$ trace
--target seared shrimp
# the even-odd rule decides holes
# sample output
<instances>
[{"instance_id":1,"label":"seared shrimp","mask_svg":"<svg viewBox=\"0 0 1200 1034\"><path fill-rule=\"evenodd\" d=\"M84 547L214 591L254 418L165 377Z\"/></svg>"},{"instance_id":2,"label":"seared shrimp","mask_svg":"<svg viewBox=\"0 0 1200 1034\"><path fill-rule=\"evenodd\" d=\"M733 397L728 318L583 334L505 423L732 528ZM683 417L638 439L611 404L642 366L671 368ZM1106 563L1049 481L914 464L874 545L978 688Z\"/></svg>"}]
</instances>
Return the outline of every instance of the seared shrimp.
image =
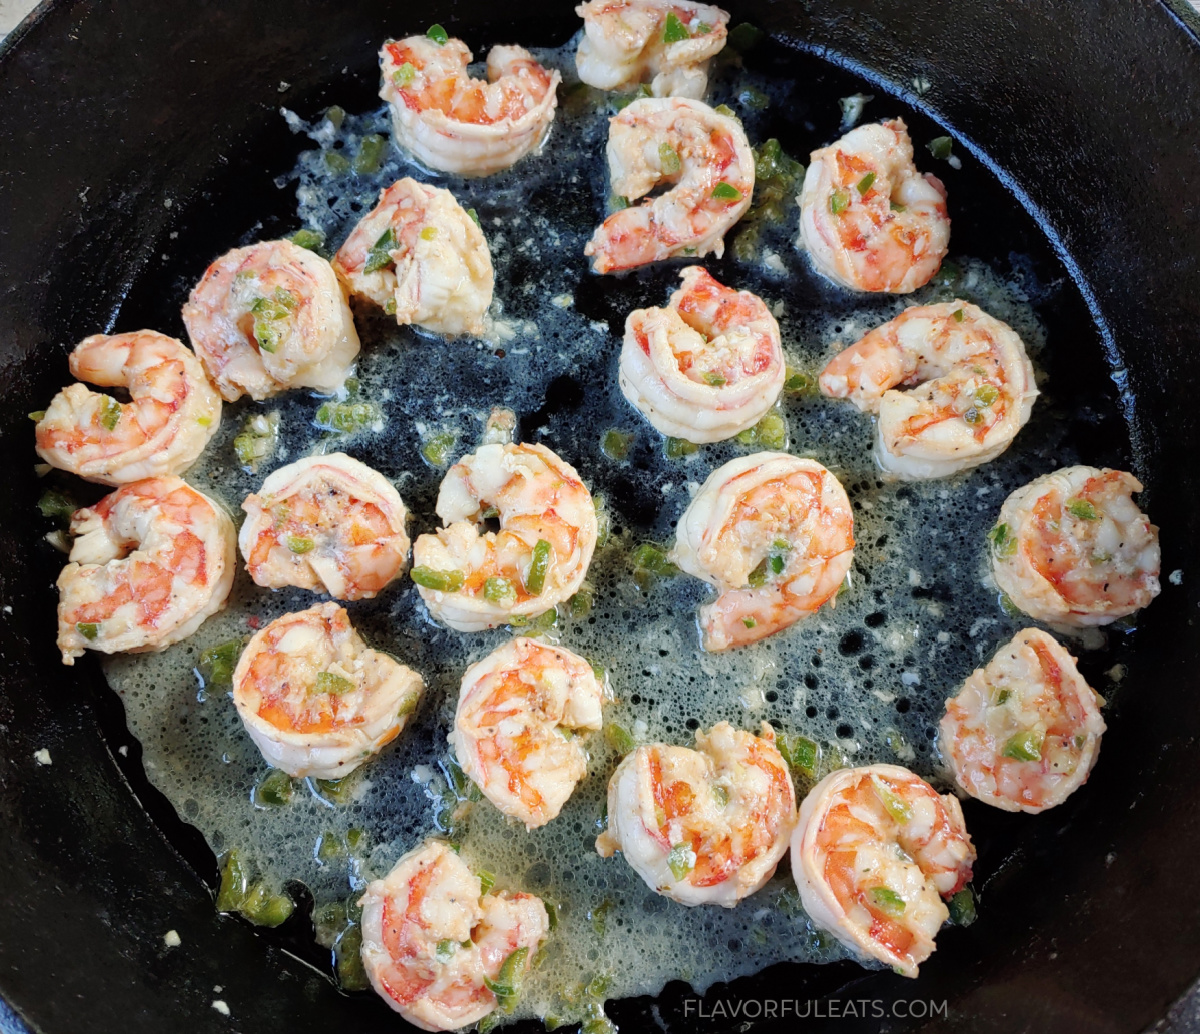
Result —
<instances>
[{"instance_id":1,"label":"seared shrimp","mask_svg":"<svg viewBox=\"0 0 1200 1034\"><path fill-rule=\"evenodd\" d=\"M681 569L713 585L720 594L715 602L700 608L700 620L705 650L717 651L756 642L810 615L837 593L850 569L853 555L853 517L847 495L835 476L817 462L785 454L763 452L729 461L710 475L678 521L673 558Z\"/></svg>"},{"instance_id":2,"label":"seared shrimp","mask_svg":"<svg viewBox=\"0 0 1200 1034\"><path fill-rule=\"evenodd\" d=\"M1100 739L1106 728L1098 706L1103 702L1078 672L1073 657L1048 634L1033 627L1020 632L984 667L973 672L956 697L949 700L940 725L939 749L952 769L959 785L970 795L1004 810L1037 813L1061 803L1085 782L1099 754Z\"/></svg>"},{"instance_id":3,"label":"seared shrimp","mask_svg":"<svg viewBox=\"0 0 1200 1034\"><path fill-rule=\"evenodd\" d=\"M82 383L73 383L57 394L35 428L37 453L51 465L96 482L118 485L150 477L183 472L197 459L220 424L221 402L193 353L177 340L153 331L144 330L112 336L94 335L82 340L69 357L70 372L81 381L104 387L125 387L132 401L123 404L106 394L92 392Z\"/></svg>"},{"instance_id":4,"label":"seared shrimp","mask_svg":"<svg viewBox=\"0 0 1200 1034\"><path fill-rule=\"evenodd\" d=\"M1059 626L1078 627L1107 624L1147 606L1160 591L1158 530L1130 497L1143 486L1131 473L1075 465L1046 474L1011 494L1003 504L997 524L990 533L992 570L997 583L1017 607L1035 619Z\"/></svg>"},{"instance_id":5,"label":"seared shrimp","mask_svg":"<svg viewBox=\"0 0 1200 1034\"><path fill-rule=\"evenodd\" d=\"M67 666L87 648L107 653L158 651L192 634L206 618L223 607L233 583L236 561L235 527L223 508L175 476L159 476L124 485L94 505L74 512L70 529L75 538L67 565L59 575L58 645Z\"/></svg>"},{"instance_id":6,"label":"seared shrimp","mask_svg":"<svg viewBox=\"0 0 1200 1034\"><path fill-rule=\"evenodd\" d=\"M968 302L957 301L911 307L832 358L819 377L820 390L829 397L848 398L861 410L878 414L875 459L884 472L904 480L939 478L986 463L1003 453L1029 418L1037 392L1033 370L1020 337L1009 327Z\"/></svg>"},{"instance_id":7,"label":"seared shrimp","mask_svg":"<svg viewBox=\"0 0 1200 1034\"><path fill-rule=\"evenodd\" d=\"M700 101L678 98L639 98L610 120L607 156L613 193L632 203L665 182L669 190L644 202L612 213L596 231L585 249L598 273L615 272L682 255L701 257L711 252L719 258L724 252L724 234L749 208L755 180L754 156L741 125L733 118L721 115Z\"/></svg>"},{"instance_id":8,"label":"seared shrimp","mask_svg":"<svg viewBox=\"0 0 1200 1034\"><path fill-rule=\"evenodd\" d=\"M835 771L818 783L803 801L791 846L792 871L804 907L812 922L852 949L884 962L902 975L916 978L919 966L935 949L934 937L950 913L943 902L969 882L976 853L967 832L958 800L950 795L941 796L923 780L903 767L882 764Z\"/></svg>"},{"instance_id":9,"label":"seared shrimp","mask_svg":"<svg viewBox=\"0 0 1200 1034\"><path fill-rule=\"evenodd\" d=\"M576 65L581 81L599 89L614 90L650 81L654 97L683 96L702 100L707 88L707 62L723 49L727 39L728 12L711 5L684 0L590 0L574 9L584 21L584 34L576 53Z\"/></svg>"},{"instance_id":10,"label":"seared shrimp","mask_svg":"<svg viewBox=\"0 0 1200 1034\"><path fill-rule=\"evenodd\" d=\"M492 47L487 59L487 82L469 77L467 69L472 59L471 51L457 38L440 43L424 35L386 43L380 53L382 80L380 95L391 107L395 140L431 169L468 176L486 176L507 168L542 144L554 118L561 73L545 69L524 47L503 45Z\"/></svg>"},{"instance_id":11,"label":"seared shrimp","mask_svg":"<svg viewBox=\"0 0 1200 1034\"><path fill-rule=\"evenodd\" d=\"M259 585L275 589L290 585L314 591L325 591L337 599L352 600L373 597L402 572L410 544L405 528L407 510L397 490L380 473L343 453L308 457L272 472L257 494L250 495L241 505L247 516L239 534L239 545L251 577Z\"/></svg>"},{"instance_id":12,"label":"seared shrimp","mask_svg":"<svg viewBox=\"0 0 1200 1034\"><path fill-rule=\"evenodd\" d=\"M539 827L556 817L586 771L587 756L574 733L600 730L603 690L590 664L570 651L525 638L515 638L469 668L463 675L453 730L448 738L464 771L500 811L525 823L527 830Z\"/></svg>"},{"instance_id":13,"label":"seared shrimp","mask_svg":"<svg viewBox=\"0 0 1200 1034\"><path fill-rule=\"evenodd\" d=\"M181 313L194 349L223 398L231 402L246 394L259 401L289 388L303 387L330 394L342 385L361 346L344 292L327 260L286 240L262 242L228 252L211 264L192 292Z\"/></svg>"},{"instance_id":14,"label":"seared shrimp","mask_svg":"<svg viewBox=\"0 0 1200 1034\"><path fill-rule=\"evenodd\" d=\"M257 632L243 651L233 674L233 700L247 731L268 764L295 777L338 779L348 775L399 735L420 698L424 683L418 674L385 654L369 649L351 625L346 610L329 601L298 613L285 614Z\"/></svg>"},{"instance_id":15,"label":"seared shrimp","mask_svg":"<svg viewBox=\"0 0 1200 1034\"><path fill-rule=\"evenodd\" d=\"M334 257L333 267L354 295L366 298L395 315L398 325L415 324L433 332L450 335L483 333L483 315L492 301L494 274L487 244L478 225L446 189L429 186L405 177L384 190L376 207L362 218Z\"/></svg>"},{"instance_id":16,"label":"seared shrimp","mask_svg":"<svg viewBox=\"0 0 1200 1034\"><path fill-rule=\"evenodd\" d=\"M480 880L454 850L438 840L429 840L401 858L385 878L371 882L362 898L362 962L372 986L405 1020L426 1031L444 1031L472 1026L500 1004L488 983L517 990L550 926L542 900L527 893L483 894Z\"/></svg>"},{"instance_id":17,"label":"seared shrimp","mask_svg":"<svg viewBox=\"0 0 1200 1034\"><path fill-rule=\"evenodd\" d=\"M445 526L434 534L420 534L415 543L412 576L432 615L458 631L475 631L506 623L519 623L550 609L574 594L582 583L596 545L598 531L594 503L576 470L543 445L489 444L462 458L449 470L440 487L435 511ZM487 519L498 520L499 531L484 530Z\"/></svg>"},{"instance_id":18,"label":"seared shrimp","mask_svg":"<svg viewBox=\"0 0 1200 1034\"><path fill-rule=\"evenodd\" d=\"M775 747L774 730L765 721L758 737L721 721L708 734L696 731L696 750L659 744L640 747L624 758L610 779L608 794L608 828L596 840L597 852L607 858L617 850L652 889L684 905L715 904L730 907L761 888L771 877L786 850L796 819L796 800L787 764Z\"/></svg>"},{"instance_id":19,"label":"seared shrimp","mask_svg":"<svg viewBox=\"0 0 1200 1034\"><path fill-rule=\"evenodd\" d=\"M845 288L873 292L909 293L926 284L935 275L948 250L950 229L945 187L934 174L920 174L914 165L912 144L902 119L857 127L830 146L812 152L800 199L800 245L807 249L817 270Z\"/></svg>"},{"instance_id":20,"label":"seared shrimp","mask_svg":"<svg viewBox=\"0 0 1200 1034\"><path fill-rule=\"evenodd\" d=\"M763 301L753 293L726 288L700 267L690 266L680 273L684 283L671 297L666 308L639 309L628 315L619 369L619 381L624 396L663 434L699 443L721 441L755 425L774 404L784 384L785 368L778 325Z\"/></svg>"}]
</instances>

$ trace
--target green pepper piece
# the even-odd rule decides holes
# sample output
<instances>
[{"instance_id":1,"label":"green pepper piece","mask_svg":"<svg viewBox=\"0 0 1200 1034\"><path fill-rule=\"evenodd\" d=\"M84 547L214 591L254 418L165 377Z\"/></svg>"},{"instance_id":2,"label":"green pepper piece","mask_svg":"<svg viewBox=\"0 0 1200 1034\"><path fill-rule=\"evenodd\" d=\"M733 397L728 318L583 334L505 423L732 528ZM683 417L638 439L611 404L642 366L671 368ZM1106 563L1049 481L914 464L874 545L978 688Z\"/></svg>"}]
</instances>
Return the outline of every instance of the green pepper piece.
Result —
<instances>
[{"instance_id":1,"label":"green pepper piece","mask_svg":"<svg viewBox=\"0 0 1200 1034\"><path fill-rule=\"evenodd\" d=\"M475 874L480 878L481 892L481 896L488 894L495 885L496 879L495 875L490 871L481 869Z\"/></svg>"},{"instance_id":2,"label":"green pepper piece","mask_svg":"<svg viewBox=\"0 0 1200 1034\"><path fill-rule=\"evenodd\" d=\"M551 545L547 540L539 539L535 545L528 570L525 577L525 589L532 596L540 595L543 591L550 564L552 551Z\"/></svg>"},{"instance_id":3,"label":"green pepper piece","mask_svg":"<svg viewBox=\"0 0 1200 1034\"><path fill-rule=\"evenodd\" d=\"M601 439L601 451L609 460L620 461L626 458L635 436L621 432L615 429L606 430Z\"/></svg>"},{"instance_id":4,"label":"green pepper piece","mask_svg":"<svg viewBox=\"0 0 1200 1034\"><path fill-rule=\"evenodd\" d=\"M434 23L427 31L426 36L440 46L444 46L448 41L449 38L446 29L438 23Z\"/></svg>"},{"instance_id":5,"label":"green pepper piece","mask_svg":"<svg viewBox=\"0 0 1200 1034\"><path fill-rule=\"evenodd\" d=\"M900 894L888 887L878 886L870 889L869 894L874 904L882 911L892 916L898 916L903 914L906 908L906 903Z\"/></svg>"},{"instance_id":6,"label":"green pepper piece","mask_svg":"<svg viewBox=\"0 0 1200 1034\"><path fill-rule=\"evenodd\" d=\"M497 603L511 605L516 599L516 589L509 579L498 576L492 576L487 579L484 585L484 595L487 600Z\"/></svg>"},{"instance_id":7,"label":"green pepper piece","mask_svg":"<svg viewBox=\"0 0 1200 1034\"><path fill-rule=\"evenodd\" d=\"M368 253L363 268L363 273L367 274L383 270L394 264L394 259L390 253L398 249L398 242L393 229L389 227L377 240Z\"/></svg>"},{"instance_id":8,"label":"green pepper piece","mask_svg":"<svg viewBox=\"0 0 1200 1034\"><path fill-rule=\"evenodd\" d=\"M681 171L681 158L673 146L668 143L661 143L658 150L661 170L665 175L675 175Z\"/></svg>"},{"instance_id":9,"label":"green pepper piece","mask_svg":"<svg viewBox=\"0 0 1200 1034\"><path fill-rule=\"evenodd\" d=\"M829 210L834 215L839 215L849 206L850 200L850 196L848 192L839 189L832 192L829 198Z\"/></svg>"},{"instance_id":10,"label":"green pepper piece","mask_svg":"<svg viewBox=\"0 0 1200 1034\"><path fill-rule=\"evenodd\" d=\"M419 586L436 591L456 592L462 589L465 579L463 572L457 570L441 571L423 566L416 566L411 569L410 574L411 579Z\"/></svg>"},{"instance_id":11,"label":"green pepper piece","mask_svg":"<svg viewBox=\"0 0 1200 1034\"><path fill-rule=\"evenodd\" d=\"M323 157L327 170L335 176L339 176L347 172L350 168L350 162L346 157L336 150L326 150Z\"/></svg>"},{"instance_id":12,"label":"green pepper piece","mask_svg":"<svg viewBox=\"0 0 1200 1034\"><path fill-rule=\"evenodd\" d=\"M290 802L293 791L292 781L288 774L278 769L271 769L268 773L256 786L254 792L254 803L260 807L273 807L284 806Z\"/></svg>"},{"instance_id":13,"label":"green pepper piece","mask_svg":"<svg viewBox=\"0 0 1200 1034\"><path fill-rule=\"evenodd\" d=\"M450 431L443 431L434 435L423 444L420 451L422 457L427 463L436 468L444 468L448 463L457 440L457 435Z\"/></svg>"},{"instance_id":14,"label":"green pepper piece","mask_svg":"<svg viewBox=\"0 0 1200 1034\"><path fill-rule=\"evenodd\" d=\"M1018 544L1017 538L1012 534L1007 523L1001 523L993 527L987 536L993 552L997 558L1007 558L1013 556L1017 552Z\"/></svg>"},{"instance_id":15,"label":"green pepper piece","mask_svg":"<svg viewBox=\"0 0 1200 1034\"><path fill-rule=\"evenodd\" d=\"M1002 750L1002 756L1021 761L1041 761L1042 734L1034 730L1026 730L1009 737Z\"/></svg>"},{"instance_id":16,"label":"green pepper piece","mask_svg":"<svg viewBox=\"0 0 1200 1034\"><path fill-rule=\"evenodd\" d=\"M316 676L315 688L318 693L328 695L340 695L352 691L356 688L353 680L332 672L319 672Z\"/></svg>"},{"instance_id":17,"label":"green pepper piece","mask_svg":"<svg viewBox=\"0 0 1200 1034\"><path fill-rule=\"evenodd\" d=\"M945 160L951 157L953 141L950 136L942 136L930 140L927 147L931 154L936 159Z\"/></svg>"},{"instance_id":18,"label":"green pepper piece","mask_svg":"<svg viewBox=\"0 0 1200 1034\"><path fill-rule=\"evenodd\" d=\"M727 46L733 51L740 54L744 54L758 44L765 35L762 30L747 22L743 22L730 29L727 38Z\"/></svg>"},{"instance_id":19,"label":"green pepper piece","mask_svg":"<svg viewBox=\"0 0 1200 1034\"><path fill-rule=\"evenodd\" d=\"M667 558L664 553L652 545L643 543L633 551L631 558L634 569L647 571L653 574L665 577L673 577L679 573L679 568Z\"/></svg>"},{"instance_id":20,"label":"green pepper piece","mask_svg":"<svg viewBox=\"0 0 1200 1034\"><path fill-rule=\"evenodd\" d=\"M1067 512L1078 519L1089 521L1095 521L1100 519L1100 515L1093 504L1089 501L1081 498L1075 498L1068 501L1066 508Z\"/></svg>"},{"instance_id":21,"label":"green pepper piece","mask_svg":"<svg viewBox=\"0 0 1200 1034\"><path fill-rule=\"evenodd\" d=\"M911 820L913 816L912 807L886 782L878 775L872 774L871 781L875 793L889 815L897 822L905 823Z\"/></svg>"},{"instance_id":22,"label":"green pepper piece","mask_svg":"<svg viewBox=\"0 0 1200 1034\"><path fill-rule=\"evenodd\" d=\"M813 389L815 383L813 378L807 374L788 367L785 373L784 390L791 394L807 394Z\"/></svg>"},{"instance_id":23,"label":"green pepper piece","mask_svg":"<svg viewBox=\"0 0 1200 1034\"><path fill-rule=\"evenodd\" d=\"M70 520L77 508L77 504L65 494L51 488L38 499L37 506L43 517L52 518L65 526Z\"/></svg>"},{"instance_id":24,"label":"green pepper piece","mask_svg":"<svg viewBox=\"0 0 1200 1034\"><path fill-rule=\"evenodd\" d=\"M231 682L242 648L241 638L227 641L212 647L202 652L197 667L206 685L217 685Z\"/></svg>"},{"instance_id":25,"label":"green pepper piece","mask_svg":"<svg viewBox=\"0 0 1200 1034\"><path fill-rule=\"evenodd\" d=\"M98 623L90 622L77 622L76 627L77 631L86 639L90 641L96 639L98 634Z\"/></svg>"},{"instance_id":26,"label":"green pepper piece","mask_svg":"<svg viewBox=\"0 0 1200 1034\"><path fill-rule=\"evenodd\" d=\"M817 743L801 735L796 734L792 735L784 734L777 739L777 747L790 766L811 779L816 776L820 758L820 749Z\"/></svg>"},{"instance_id":27,"label":"green pepper piece","mask_svg":"<svg viewBox=\"0 0 1200 1034\"><path fill-rule=\"evenodd\" d=\"M113 431L119 423L122 413L122 405L111 397L106 395L103 400L99 414L99 422L106 431Z\"/></svg>"},{"instance_id":28,"label":"green pepper piece","mask_svg":"<svg viewBox=\"0 0 1200 1034\"><path fill-rule=\"evenodd\" d=\"M709 386L716 387L724 386L727 382L725 377L717 372L707 371L702 374L702 378L705 384Z\"/></svg>"},{"instance_id":29,"label":"green pepper piece","mask_svg":"<svg viewBox=\"0 0 1200 1034\"><path fill-rule=\"evenodd\" d=\"M993 384L984 384L975 392L974 399L976 405L984 407L989 407L999 398L999 390Z\"/></svg>"},{"instance_id":30,"label":"green pepper piece","mask_svg":"<svg viewBox=\"0 0 1200 1034\"><path fill-rule=\"evenodd\" d=\"M288 550L294 554L304 554L310 551L315 547L315 543L313 539L301 536L289 535L285 538Z\"/></svg>"},{"instance_id":31,"label":"green pepper piece","mask_svg":"<svg viewBox=\"0 0 1200 1034\"><path fill-rule=\"evenodd\" d=\"M216 909L221 912L234 912L239 910L245 901L248 887L248 876L242 864L237 849L227 852L222 864L221 880L216 902Z\"/></svg>"},{"instance_id":32,"label":"green pepper piece","mask_svg":"<svg viewBox=\"0 0 1200 1034\"><path fill-rule=\"evenodd\" d=\"M610 722L604 724L603 733L606 742L618 753L623 755L628 753L634 749L636 745L634 738L621 724Z\"/></svg>"},{"instance_id":33,"label":"green pepper piece","mask_svg":"<svg viewBox=\"0 0 1200 1034\"><path fill-rule=\"evenodd\" d=\"M738 201L742 199L743 195L737 188L725 181L720 181L713 190L711 196L715 199L729 201Z\"/></svg>"},{"instance_id":34,"label":"green pepper piece","mask_svg":"<svg viewBox=\"0 0 1200 1034\"><path fill-rule=\"evenodd\" d=\"M392 76L394 84L400 89L404 89L412 85L415 80L417 70L411 62L405 62L393 72Z\"/></svg>"},{"instance_id":35,"label":"green pepper piece","mask_svg":"<svg viewBox=\"0 0 1200 1034\"><path fill-rule=\"evenodd\" d=\"M669 459L678 459L696 453L700 449L698 445L685 439L668 437L664 444L664 454Z\"/></svg>"},{"instance_id":36,"label":"green pepper piece","mask_svg":"<svg viewBox=\"0 0 1200 1034\"><path fill-rule=\"evenodd\" d=\"M948 905L951 922L959 926L966 927L974 923L977 917L977 911L974 895L970 888L965 887L949 898Z\"/></svg>"},{"instance_id":37,"label":"green pepper piece","mask_svg":"<svg viewBox=\"0 0 1200 1034\"><path fill-rule=\"evenodd\" d=\"M668 854L667 863L675 879L680 880L684 879L694 868L696 859L695 853L685 841L672 846Z\"/></svg>"},{"instance_id":38,"label":"green pepper piece","mask_svg":"<svg viewBox=\"0 0 1200 1034\"><path fill-rule=\"evenodd\" d=\"M501 966L494 981L485 976L484 981L489 990L497 997L499 1007L506 1012L511 1012L515 1006L520 994L526 960L530 950L526 947L522 947L509 954Z\"/></svg>"},{"instance_id":39,"label":"green pepper piece","mask_svg":"<svg viewBox=\"0 0 1200 1034\"><path fill-rule=\"evenodd\" d=\"M686 40L691 38L691 34L677 15L673 12L669 12L665 21L663 35L663 42L669 44Z\"/></svg>"},{"instance_id":40,"label":"green pepper piece","mask_svg":"<svg viewBox=\"0 0 1200 1034\"><path fill-rule=\"evenodd\" d=\"M380 170L385 152L386 143L383 137L377 134L369 134L364 136L360 142L359 149L353 161L353 168L356 173L362 175L370 175Z\"/></svg>"},{"instance_id":41,"label":"green pepper piece","mask_svg":"<svg viewBox=\"0 0 1200 1034\"><path fill-rule=\"evenodd\" d=\"M872 171L863 176L857 184L856 187L860 195L866 195L873 185L876 179L876 174Z\"/></svg>"}]
</instances>

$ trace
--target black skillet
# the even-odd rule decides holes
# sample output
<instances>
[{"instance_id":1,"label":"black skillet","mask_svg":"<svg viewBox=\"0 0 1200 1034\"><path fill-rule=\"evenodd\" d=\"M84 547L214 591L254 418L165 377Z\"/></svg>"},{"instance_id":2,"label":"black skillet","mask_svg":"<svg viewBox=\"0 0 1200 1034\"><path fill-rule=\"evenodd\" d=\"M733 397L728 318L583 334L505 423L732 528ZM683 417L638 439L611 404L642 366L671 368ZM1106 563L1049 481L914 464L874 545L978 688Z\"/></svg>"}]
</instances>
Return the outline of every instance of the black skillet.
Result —
<instances>
[{"instance_id":1,"label":"black skillet","mask_svg":"<svg viewBox=\"0 0 1200 1034\"><path fill-rule=\"evenodd\" d=\"M568 4L443 0L434 11L364 0L155 3L150 0L45 4L0 50L0 417L9 490L0 495L0 829L0 1029L86 1032L396 1030L400 1021L372 996L346 998L302 958L304 938L262 934L213 910L214 859L146 781L116 701L93 662L64 670L52 646L53 578L61 558L40 544L27 414L63 383L65 349L86 330L148 323L175 333L181 283L265 213L265 236L292 226L271 178L291 167L298 146L275 113L281 101L308 115L331 103L373 105L378 41L437 19L475 47L497 41L557 45L576 28ZM991 212L956 206L955 243L999 262L1006 246L1034 256L1042 282L1062 284L1046 318L1056 343L1055 377L1082 370L1075 388L1125 419L1073 429L1085 457L1120 441L1122 458L1147 483L1149 508L1164 531L1164 572L1181 569L1125 646L1131 676L1087 792L1036 821L978 818L980 920L968 930L947 930L917 983L851 966L782 966L709 992L704 1004L775 1000L777 1010L855 1018L760 1023L757 1028L1134 1032L1159 1020L1200 971L1200 641L1193 630L1200 596L1200 52L1195 17L1154 0L802 1L731 4L777 38L760 60L791 61L819 93L863 81L941 123L982 168L987 190L1016 198ZM743 1019L703 1018L687 988L673 983L657 998L616 1003L609 1011L624 1030L739 1030ZM922 100L911 85L919 75L936 85ZM183 945L168 950L161 936L177 930ZM44 747L54 763L34 763Z\"/></svg>"}]
</instances>

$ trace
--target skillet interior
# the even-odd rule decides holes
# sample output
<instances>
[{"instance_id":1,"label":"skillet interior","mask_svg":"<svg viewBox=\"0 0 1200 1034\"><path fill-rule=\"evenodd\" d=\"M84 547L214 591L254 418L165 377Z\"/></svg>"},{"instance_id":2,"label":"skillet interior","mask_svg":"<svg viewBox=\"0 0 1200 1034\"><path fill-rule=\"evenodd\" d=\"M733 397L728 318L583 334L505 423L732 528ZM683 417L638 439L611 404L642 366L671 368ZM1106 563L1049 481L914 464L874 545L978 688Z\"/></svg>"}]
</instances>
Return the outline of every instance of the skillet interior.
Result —
<instances>
[{"instance_id":1,"label":"skillet interior","mask_svg":"<svg viewBox=\"0 0 1200 1034\"><path fill-rule=\"evenodd\" d=\"M127 759L111 751L129 741L119 706L90 662L71 675L59 666L49 637L57 556L29 546L34 485L25 414L61 385L63 353L82 327L105 327L121 309L123 326L175 303L146 295L172 231L186 223L188 248L205 257L229 246L227 226L248 227L260 210L287 212L270 180L290 167L298 146L276 115L281 80L291 84L285 102L306 114L333 102L368 107L375 88L374 47L401 16L370 4L336 10L269 2L248 11L206 5L161 25L151 4L102 10L56 5L0 65L0 132L13 148L0 196L8 226L0 252L6 435L14 490L5 496L4 655L9 662L0 707L8 745L0 802L11 837L0 848L8 876L0 938L0 990L37 1028L159 1030L164 1020L187 1016L189 1029L229 1029L210 1001L227 997L243 1029L394 1026L392 1015L371 999L347 1001L270 939L216 916L194 871L213 879L211 857L142 778L133 743ZM1019 19L1000 3L948 16L950 5L926 5L915 15L900 5L813 5L804 13L748 4L744 15L837 62L863 69L896 94L918 73L938 82L936 116L994 166L1040 218L1082 290L1053 315L1082 362L1096 368L1099 347L1124 374L1135 470L1149 486L1148 506L1165 533L1164 571L1183 568L1186 580L1149 611L1136 637L1138 691L1127 694L1086 795L1029 824L993 821L980 828L984 922L946 935L918 986L848 966L774 969L735 986L733 998L950 998L954 1026L1130 1030L1156 1017L1200 968L1199 892L1189 868L1200 833L1193 815L1199 791L1188 751L1199 725L1191 707L1190 569L1197 491L1187 449L1199 431L1193 405L1200 369L1186 347L1198 307L1196 172L1200 63L1194 42L1154 3L1113 6L1102 27L1049 3L1026 5ZM437 15L476 44L501 36L552 45L573 30L567 13L498 26L478 3L441 7ZM696 1027L674 985L657 1002L668 1027ZM633 1001L610 1010L630 1030L649 1022L649 1001ZM178 929L184 946L168 953L160 935ZM44 746L56 763L37 769L31 754ZM206 220L209 198L220 200L222 217ZM233 181L249 187L229 210ZM1087 326L1087 304L1100 319L1100 333ZM1086 375L1080 391L1104 390Z\"/></svg>"}]
</instances>

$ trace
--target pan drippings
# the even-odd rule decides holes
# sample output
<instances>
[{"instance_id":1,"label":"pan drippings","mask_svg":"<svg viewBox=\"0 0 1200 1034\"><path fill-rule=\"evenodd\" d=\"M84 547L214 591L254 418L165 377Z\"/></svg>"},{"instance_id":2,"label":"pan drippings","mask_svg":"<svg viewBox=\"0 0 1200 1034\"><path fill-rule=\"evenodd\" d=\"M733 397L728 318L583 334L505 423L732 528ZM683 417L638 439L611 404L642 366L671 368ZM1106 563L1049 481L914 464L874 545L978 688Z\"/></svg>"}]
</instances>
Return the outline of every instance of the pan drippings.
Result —
<instances>
[{"instance_id":1,"label":"pan drippings","mask_svg":"<svg viewBox=\"0 0 1200 1034\"><path fill-rule=\"evenodd\" d=\"M700 483L719 465L754 448L731 441L670 458L659 435L623 400L616 382L624 314L642 305L662 305L678 282L675 264L619 278L592 275L582 250L610 203L603 156L611 98L577 85L571 46L536 56L565 74L557 118L544 152L479 181L429 175L388 149L374 169L372 135L388 136L387 109L300 123L314 141L284 186L295 180L298 222L335 248L385 185L406 174L447 187L479 217L496 270L496 300L485 340L443 340L397 326L377 309L356 312L362 343L354 398L372 418L350 434L330 429L328 401L297 390L257 405L245 399L228 407L220 432L187 479L235 509L273 468L317 450L348 452L391 478L413 514L412 537L438 526L433 507L445 463L477 447L493 406L515 410L520 441L545 443L576 468L603 503L611 528L588 573L591 610L564 608L550 636L605 669L614 700L605 710L606 732L590 737L588 774L555 820L529 834L458 784L446 742L464 669L513 636L510 629L458 634L433 624L408 578L346 608L365 640L422 673L429 689L403 735L341 787L296 780L283 795L256 790L270 772L241 726L225 685L204 685L194 670L203 651L317 601L309 592L258 589L241 570L227 610L163 654L113 657L105 667L143 749L147 775L219 855L236 848L276 892L290 881L303 882L319 906L352 898L427 834L443 831L472 865L496 873L497 887L530 890L556 905L558 923L544 961L526 987L515 1016L581 1017L590 999L654 993L677 977L700 989L784 960L819 962L843 957L845 950L807 922L786 867L763 890L732 909L681 906L651 892L627 865L595 854L608 777L629 741L691 744L694 732L722 720L752 730L763 720L822 744L823 766L895 762L943 785L932 744L945 698L1025 622L1006 613L986 580L985 537L1006 494L1036 474L1080 459L1052 405L1041 406L1007 453L983 467L938 482L885 483L871 462L872 422L851 406L809 393L783 396L789 451L818 460L839 477L854 507L856 550L849 586L816 616L743 651L701 652L695 612L710 590L693 578L634 574L630 554L643 542L669 546L675 522ZM727 255L705 265L724 283L762 295L779 320L788 365L813 377L834 352L911 304L961 298L975 302L1021 334L1036 365L1053 348L1029 296L1045 297L1020 258L995 270L956 251L932 285L904 298L857 297L821 281L794 246L797 212L789 200L780 224L766 224L752 262ZM728 62L715 67L711 100L734 108L755 145L772 135L797 159L836 136L841 112L834 99L801 103L797 81ZM279 413L279 446L254 474L239 467L232 442L251 413ZM610 429L631 437L623 459L601 447ZM867 117L910 113L880 98ZM940 165L919 145L919 167ZM954 173L947 173L952 217L956 206Z\"/></svg>"}]
</instances>

